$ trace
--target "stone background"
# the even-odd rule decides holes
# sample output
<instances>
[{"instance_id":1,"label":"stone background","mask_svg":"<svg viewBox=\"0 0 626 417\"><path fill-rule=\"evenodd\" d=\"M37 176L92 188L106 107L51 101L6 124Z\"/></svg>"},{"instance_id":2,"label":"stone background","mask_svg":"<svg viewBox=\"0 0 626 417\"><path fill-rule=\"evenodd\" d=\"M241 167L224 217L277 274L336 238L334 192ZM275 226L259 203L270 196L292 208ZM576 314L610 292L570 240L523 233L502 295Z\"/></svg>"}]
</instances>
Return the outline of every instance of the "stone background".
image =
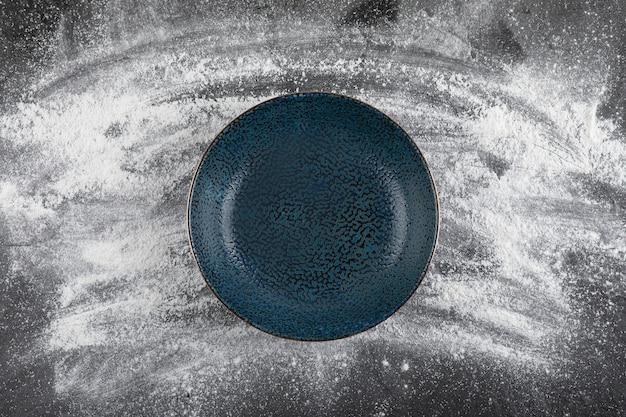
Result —
<instances>
[{"instance_id":1,"label":"stone background","mask_svg":"<svg viewBox=\"0 0 626 417\"><path fill-rule=\"evenodd\" d=\"M236 2L165 0L31 0L0 3L0 390L0 416L87 415L189 415L193 416L294 415L396 416L441 415L623 415L626 411L626 146L624 117L625 13L621 1L530 2L526 0L400 1L263 0ZM441 236L433 265L416 294L393 317L366 333L335 342L299 343L264 335L231 315L207 289L192 260L186 233L186 199L194 167L211 140L230 120L256 103L282 93L309 90L333 91L357 97L388 113L410 133L430 161L441 199Z\"/></svg>"}]
</instances>

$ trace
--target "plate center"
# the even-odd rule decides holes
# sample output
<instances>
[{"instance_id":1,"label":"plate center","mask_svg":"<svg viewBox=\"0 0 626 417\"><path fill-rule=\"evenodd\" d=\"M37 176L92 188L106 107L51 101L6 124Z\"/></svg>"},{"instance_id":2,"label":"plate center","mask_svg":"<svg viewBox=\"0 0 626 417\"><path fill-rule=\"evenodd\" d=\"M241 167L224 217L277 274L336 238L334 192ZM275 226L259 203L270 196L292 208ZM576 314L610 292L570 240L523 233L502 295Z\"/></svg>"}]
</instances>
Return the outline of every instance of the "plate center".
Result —
<instances>
[{"instance_id":1,"label":"plate center","mask_svg":"<svg viewBox=\"0 0 626 417\"><path fill-rule=\"evenodd\" d=\"M406 203L402 189L392 174L382 168L377 169L354 158L344 144L334 142L340 148L329 153L327 140L309 138L304 147L296 143L278 150L258 164L252 163L240 182L234 200L225 216L223 227L231 236L232 247L246 266L259 272L262 285L279 290L306 291L323 287L327 294L340 289L345 295L347 285L359 283L390 267L402 251L407 228Z\"/></svg>"}]
</instances>

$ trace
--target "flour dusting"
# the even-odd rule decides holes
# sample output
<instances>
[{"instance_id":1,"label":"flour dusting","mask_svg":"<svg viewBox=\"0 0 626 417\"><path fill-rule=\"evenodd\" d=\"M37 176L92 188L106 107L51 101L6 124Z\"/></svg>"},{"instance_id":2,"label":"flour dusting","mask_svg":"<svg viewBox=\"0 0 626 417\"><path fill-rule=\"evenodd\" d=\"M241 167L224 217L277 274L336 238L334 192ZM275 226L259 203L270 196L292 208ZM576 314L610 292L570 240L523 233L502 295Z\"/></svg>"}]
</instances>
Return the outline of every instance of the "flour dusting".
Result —
<instances>
[{"instance_id":1,"label":"flour dusting","mask_svg":"<svg viewBox=\"0 0 626 417\"><path fill-rule=\"evenodd\" d=\"M0 136L6 149L15 149L14 165L25 168L0 177L0 209L15 243L36 241L43 252L15 249L12 256L16 264L42 263L56 271L53 315L40 343L54 364L54 391L73 405L75 413L125 415L239 415L282 406L294 412L318 412L355 407L385 391L385 400L376 400L367 415L389 415L395 408L425 400L437 384L452 387L447 379L470 375L480 383L533 395L526 386L559 384L576 368L576 342L587 328L578 293L595 275L573 269L579 260L601 252L607 268L617 271L626 254L626 142L614 123L594 116L601 96L601 63L577 70L589 78L582 91L564 80L568 65L556 60L550 72L531 59L513 66L491 66L473 60L469 28L450 33L451 17L409 9L396 26L359 28L306 20L275 29L268 21L225 19L202 26L141 36L122 45L105 44L71 61L61 60L35 84L30 97L0 116ZM420 146L433 172L441 203L441 235L433 263L419 290L396 314L370 331L342 340L323 343L301 343L268 336L233 316L206 287L190 253L186 229L187 193L196 164L213 138L232 119L259 102L286 92L320 90L349 94L375 106L399 122ZM623 278L610 281L615 288L624 288Z\"/></svg>"}]
</instances>

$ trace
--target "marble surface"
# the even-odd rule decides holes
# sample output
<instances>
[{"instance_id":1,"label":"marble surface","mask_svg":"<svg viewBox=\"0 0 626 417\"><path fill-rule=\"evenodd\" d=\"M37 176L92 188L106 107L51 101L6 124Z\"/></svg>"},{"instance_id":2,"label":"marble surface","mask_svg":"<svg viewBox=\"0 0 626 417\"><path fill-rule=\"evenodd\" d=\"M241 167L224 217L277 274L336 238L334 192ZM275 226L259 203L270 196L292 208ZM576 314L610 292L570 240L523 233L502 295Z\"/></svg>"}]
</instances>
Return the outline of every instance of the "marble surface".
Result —
<instances>
[{"instance_id":1,"label":"marble surface","mask_svg":"<svg viewBox=\"0 0 626 417\"><path fill-rule=\"evenodd\" d=\"M626 413L626 141L624 125L624 11L621 2L569 1L539 6L529 1L405 2L390 0L351 2L270 0L226 3L179 0L62 2L50 1L3 4L1 24L0 178L0 416L49 415L188 415L192 416L295 415L395 416L444 415L618 415ZM315 343L288 341L260 332L232 315L206 287L193 261L186 233L186 199L196 164L219 130L248 108L275 95L308 90L344 93L369 102L398 121L417 142L432 167L441 202L441 234L433 265L416 294L396 314L372 330L340 341Z\"/></svg>"}]
</instances>

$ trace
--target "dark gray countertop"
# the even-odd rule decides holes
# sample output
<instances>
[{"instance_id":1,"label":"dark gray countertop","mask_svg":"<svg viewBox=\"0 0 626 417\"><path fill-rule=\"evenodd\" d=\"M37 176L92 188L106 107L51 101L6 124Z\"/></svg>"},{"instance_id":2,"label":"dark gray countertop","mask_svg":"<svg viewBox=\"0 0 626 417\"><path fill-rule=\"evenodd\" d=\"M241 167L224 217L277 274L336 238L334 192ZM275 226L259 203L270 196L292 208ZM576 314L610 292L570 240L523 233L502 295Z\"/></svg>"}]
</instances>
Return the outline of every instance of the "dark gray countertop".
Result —
<instances>
[{"instance_id":1,"label":"dark gray countertop","mask_svg":"<svg viewBox=\"0 0 626 417\"><path fill-rule=\"evenodd\" d=\"M622 121L624 61L618 58L624 18L621 4L568 1L553 7L524 1L420 2L413 6L404 2L257 1L244 3L149 1L49 2L3 5L0 139L0 416L45 415L216 415L351 415L358 416L435 415L620 415L626 412L626 169L626 139ZM414 138L432 167L441 202L441 236L432 267L415 295L395 315L370 331L335 342L307 343L278 339L252 328L229 313L206 287L191 255L186 232L186 198L195 166L210 141L230 120L257 103L275 95L304 90L336 91L362 99L392 116Z\"/></svg>"}]
</instances>

